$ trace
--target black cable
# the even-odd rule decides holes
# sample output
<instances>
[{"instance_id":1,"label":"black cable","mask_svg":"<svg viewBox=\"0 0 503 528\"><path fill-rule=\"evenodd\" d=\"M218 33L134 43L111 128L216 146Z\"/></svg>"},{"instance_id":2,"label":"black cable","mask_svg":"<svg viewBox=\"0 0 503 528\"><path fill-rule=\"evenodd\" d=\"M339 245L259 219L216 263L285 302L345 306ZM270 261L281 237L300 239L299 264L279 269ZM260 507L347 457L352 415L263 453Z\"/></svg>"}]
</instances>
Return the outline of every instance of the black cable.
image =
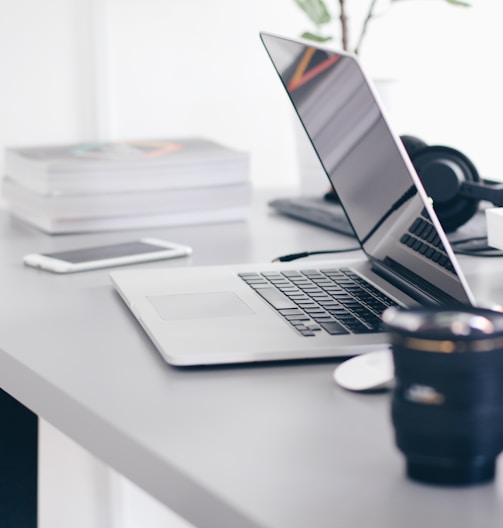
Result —
<instances>
[{"instance_id":1,"label":"black cable","mask_svg":"<svg viewBox=\"0 0 503 528\"><path fill-rule=\"evenodd\" d=\"M335 250L313 251L310 252L308 251L286 255L275 258L272 262L288 262L299 259L314 255L326 254L330 254L350 252L354 251L361 250L360 246L351 248Z\"/></svg>"},{"instance_id":2,"label":"black cable","mask_svg":"<svg viewBox=\"0 0 503 528\"><path fill-rule=\"evenodd\" d=\"M459 240L451 241L451 245L456 254L471 256L490 258L494 258L503 257L503 252L499 249L492 247L487 244L487 236L479 236ZM468 246L464 248L458 246L464 246L462 245Z\"/></svg>"},{"instance_id":3,"label":"black cable","mask_svg":"<svg viewBox=\"0 0 503 528\"><path fill-rule=\"evenodd\" d=\"M481 241L485 241L487 246L487 236L473 236L475 237L464 238L466 239L451 240L450 243L453 246L463 244L471 243Z\"/></svg>"},{"instance_id":4,"label":"black cable","mask_svg":"<svg viewBox=\"0 0 503 528\"><path fill-rule=\"evenodd\" d=\"M503 257L503 251L488 245L486 236L477 236L479 237L474 237L457 240L450 242L453 249L456 254L488 258L492 258ZM285 255L276 258L271 262L287 262L315 255L326 254L333 254L349 252L361 250L361 246L351 248L335 250L314 251L310 252L308 251ZM466 249L460 248L457 246L462 246L463 244L469 247Z\"/></svg>"}]
</instances>

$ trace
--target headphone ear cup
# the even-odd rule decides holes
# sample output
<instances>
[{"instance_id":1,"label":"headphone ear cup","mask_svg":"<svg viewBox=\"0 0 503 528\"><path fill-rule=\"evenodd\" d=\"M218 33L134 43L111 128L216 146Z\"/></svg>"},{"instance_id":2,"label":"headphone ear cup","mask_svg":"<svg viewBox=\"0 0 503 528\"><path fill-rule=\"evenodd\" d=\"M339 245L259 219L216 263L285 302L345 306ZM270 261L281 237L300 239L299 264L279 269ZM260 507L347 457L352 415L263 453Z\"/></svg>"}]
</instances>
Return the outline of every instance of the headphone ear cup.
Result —
<instances>
[{"instance_id":1,"label":"headphone ear cup","mask_svg":"<svg viewBox=\"0 0 503 528\"><path fill-rule=\"evenodd\" d=\"M427 147L427 143L417 137L410 135L401 135L400 138L404 146L406 151L410 158L418 151L423 149Z\"/></svg>"},{"instance_id":2,"label":"headphone ear cup","mask_svg":"<svg viewBox=\"0 0 503 528\"><path fill-rule=\"evenodd\" d=\"M461 152L449 147L441 146L430 146L416 150L411 156L411 160L428 195L432 198L435 211L445 231L449 233L454 231L474 216L478 209L479 200L461 196L460 191L462 183L466 181L473 182L480 182L480 176L474 164Z\"/></svg>"}]
</instances>

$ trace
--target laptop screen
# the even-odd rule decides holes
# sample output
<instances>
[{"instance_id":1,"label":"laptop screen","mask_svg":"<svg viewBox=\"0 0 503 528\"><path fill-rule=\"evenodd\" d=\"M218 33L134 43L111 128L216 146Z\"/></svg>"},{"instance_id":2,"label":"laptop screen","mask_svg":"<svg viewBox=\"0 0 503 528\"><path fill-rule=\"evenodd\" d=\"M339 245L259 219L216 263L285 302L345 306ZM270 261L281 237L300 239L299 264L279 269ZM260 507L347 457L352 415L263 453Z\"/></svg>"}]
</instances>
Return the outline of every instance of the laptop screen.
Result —
<instances>
[{"instance_id":1,"label":"laptop screen","mask_svg":"<svg viewBox=\"0 0 503 528\"><path fill-rule=\"evenodd\" d=\"M292 39L261 33L261 38L326 173L336 192L361 245L376 270L398 284L419 301L447 304L457 303L471 304L471 295L450 247L420 182L400 142L390 129L368 80L353 56Z\"/></svg>"}]
</instances>

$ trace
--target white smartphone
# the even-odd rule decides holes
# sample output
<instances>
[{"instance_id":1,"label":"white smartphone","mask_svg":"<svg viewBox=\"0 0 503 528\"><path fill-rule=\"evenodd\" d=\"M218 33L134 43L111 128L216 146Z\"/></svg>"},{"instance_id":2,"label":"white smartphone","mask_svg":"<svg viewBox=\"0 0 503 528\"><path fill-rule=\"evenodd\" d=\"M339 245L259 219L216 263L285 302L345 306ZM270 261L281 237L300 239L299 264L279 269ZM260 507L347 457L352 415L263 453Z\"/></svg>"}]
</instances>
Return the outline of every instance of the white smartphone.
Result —
<instances>
[{"instance_id":1,"label":"white smartphone","mask_svg":"<svg viewBox=\"0 0 503 528\"><path fill-rule=\"evenodd\" d=\"M26 255L23 260L26 265L58 273L68 273L144 262L163 259L168 259L190 255L192 251L190 247L153 238L145 238L136 241L56 252Z\"/></svg>"}]
</instances>

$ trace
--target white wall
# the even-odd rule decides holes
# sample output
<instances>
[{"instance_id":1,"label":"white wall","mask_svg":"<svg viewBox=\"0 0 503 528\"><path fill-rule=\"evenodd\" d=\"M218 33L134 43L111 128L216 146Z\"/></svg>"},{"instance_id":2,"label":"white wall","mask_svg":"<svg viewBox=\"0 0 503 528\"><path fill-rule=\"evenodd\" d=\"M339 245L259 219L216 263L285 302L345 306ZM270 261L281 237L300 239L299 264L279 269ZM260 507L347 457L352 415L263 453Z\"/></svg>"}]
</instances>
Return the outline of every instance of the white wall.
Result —
<instances>
[{"instance_id":1,"label":"white wall","mask_svg":"<svg viewBox=\"0 0 503 528\"><path fill-rule=\"evenodd\" d=\"M308 24L291 0L44 0L0 0L0 63L3 71L0 86L0 152L5 145L75 141L93 137L117 139L150 136L205 135L252 153L253 182L258 186L275 186L296 182L297 174L292 127L292 113L257 37L260 29L297 36ZM445 143L467 151L486 176L499 176L497 133L502 116L499 50L503 49L503 32L499 31L503 13L501 0L475 0L471 9L455 8L440 0L410 0L395 3L386 14L373 21L361 55L372 75L396 77L395 118L398 131L422 135L428 142ZM353 26L366 4L350 2Z\"/></svg>"},{"instance_id":2,"label":"white wall","mask_svg":"<svg viewBox=\"0 0 503 528\"><path fill-rule=\"evenodd\" d=\"M89 47L89 11L85 1L79 0L47 0L41 3L34 0L20 0L15 2L0 0L0 66L1 70L0 95L0 150L9 145L66 141L79 139L94 132L92 102L90 98L90 66L87 51Z\"/></svg>"},{"instance_id":3,"label":"white wall","mask_svg":"<svg viewBox=\"0 0 503 528\"><path fill-rule=\"evenodd\" d=\"M499 153L499 133L503 120L503 72L499 56L503 47L503 2L496 0L473 0L473 7L466 9L453 7L440 0L411 0L396 3L387 14L374 22L363 55L371 69L381 70L398 79L393 117L398 132L418 135L431 144L444 144L462 150L473 160L484 177L503 179Z\"/></svg>"},{"instance_id":4,"label":"white wall","mask_svg":"<svg viewBox=\"0 0 503 528\"><path fill-rule=\"evenodd\" d=\"M260 28L277 28L290 33L292 24L284 14L291 11L291 0L271 0L242 1L228 0L169 2L157 0L110 0L107 12L109 76L108 91L110 133L112 137L203 135L212 137L234 147L251 151L254 180L261 185L287 183L296 166L288 159L292 144L292 136L288 123L291 113L259 41L258 32Z\"/></svg>"},{"instance_id":5,"label":"white wall","mask_svg":"<svg viewBox=\"0 0 503 528\"><path fill-rule=\"evenodd\" d=\"M164 0L21 0L14 2L0 0L0 62L2 69L0 88L0 164L3 168L3 147L12 145L77 141L91 138L171 137L196 134L209 136L235 147L251 151L254 179L258 185L275 185L288 182L295 173L295 163L289 159L293 140L289 125L291 113L259 42L258 29L263 28L292 33L291 27L302 23L302 15L292 8L291 0L211 0L186 0L177 2Z\"/></svg>"}]
</instances>

